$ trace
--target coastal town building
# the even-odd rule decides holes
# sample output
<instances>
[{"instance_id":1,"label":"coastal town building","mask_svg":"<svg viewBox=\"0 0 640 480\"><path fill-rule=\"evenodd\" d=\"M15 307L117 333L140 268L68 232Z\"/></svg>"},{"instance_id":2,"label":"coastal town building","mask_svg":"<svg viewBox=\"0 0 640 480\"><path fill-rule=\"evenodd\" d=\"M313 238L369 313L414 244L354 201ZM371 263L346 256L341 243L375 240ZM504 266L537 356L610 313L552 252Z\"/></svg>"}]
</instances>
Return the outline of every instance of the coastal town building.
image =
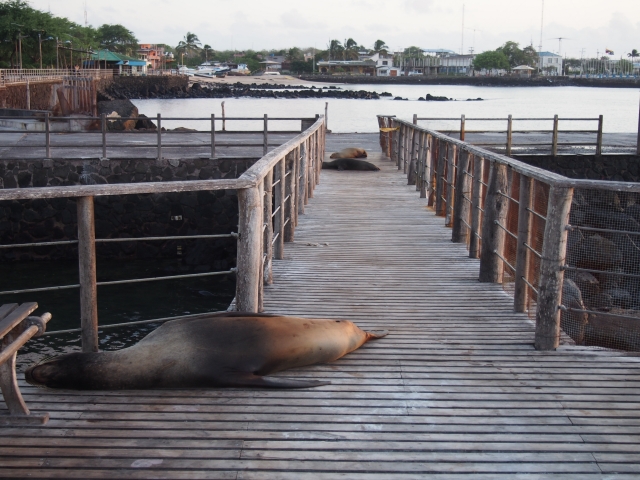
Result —
<instances>
[{"instance_id":1,"label":"coastal town building","mask_svg":"<svg viewBox=\"0 0 640 480\"><path fill-rule=\"evenodd\" d=\"M540 52L538 56L538 60L537 67L540 72L544 75L550 75L555 76L563 74L563 59L560 55L550 52Z\"/></svg>"},{"instance_id":2,"label":"coastal town building","mask_svg":"<svg viewBox=\"0 0 640 480\"><path fill-rule=\"evenodd\" d=\"M158 47L157 45L149 44L140 44L137 51L138 59L141 60L146 61L147 64L147 68L155 70L163 68L164 64L164 47Z\"/></svg>"},{"instance_id":3,"label":"coastal town building","mask_svg":"<svg viewBox=\"0 0 640 480\"><path fill-rule=\"evenodd\" d=\"M371 54L367 52L359 52L359 60L341 60L321 61L317 62L317 66L320 73L335 74L360 75L377 76L395 76L399 75L400 70L393 65L393 58L389 56L378 53Z\"/></svg>"},{"instance_id":4,"label":"coastal town building","mask_svg":"<svg viewBox=\"0 0 640 480\"><path fill-rule=\"evenodd\" d=\"M440 63L438 73L442 75L468 75L472 73L473 69L473 61L477 55L472 54L460 55L454 54L440 57Z\"/></svg>"},{"instance_id":5,"label":"coastal town building","mask_svg":"<svg viewBox=\"0 0 640 480\"><path fill-rule=\"evenodd\" d=\"M147 75L147 61L106 50L100 50L90 56L90 59L84 62L84 68L107 69L111 69L115 74L122 75Z\"/></svg>"}]
</instances>

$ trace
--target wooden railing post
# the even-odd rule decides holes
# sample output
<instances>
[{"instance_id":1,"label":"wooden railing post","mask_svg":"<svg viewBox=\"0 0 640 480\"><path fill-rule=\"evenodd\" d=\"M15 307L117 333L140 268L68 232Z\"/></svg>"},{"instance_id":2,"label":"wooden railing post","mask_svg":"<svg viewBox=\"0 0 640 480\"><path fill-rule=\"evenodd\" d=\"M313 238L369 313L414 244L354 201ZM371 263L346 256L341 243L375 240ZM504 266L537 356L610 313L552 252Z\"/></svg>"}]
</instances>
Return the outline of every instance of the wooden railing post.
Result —
<instances>
[{"instance_id":1,"label":"wooden railing post","mask_svg":"<svg viewBox=\"0 0 640 480\"><path fill-rule=\"evenodd\" d=\"M312 184L315 182L313 178L314 171L310 164L310 149L311 141L308 139L301 144L300 153L301 158L300 163L300 167L301 177L299 187L299 196L300 200L298 204L298 214L305 214L305 205L308 204L308 198L313 195L313 188Z\"/></svg>"},{"instance_id":2,"label":"wooden railing post","mask_svg":"<svg viewBox=\"0 0 640 480\"><path fill-rule=\"evenodd\" d=\"M277 211L274 217L274 233L277 237L274 246L274 258L280 260L284 259L284 233L285 211L284 199L285 197L285 174L286 168L284 158L277 163L278 164L274 167L275 173L274 183L278 182L274 190L274 200Z\"/></svg>"},{"instance_id":3,"label":"wooden railing post","mask_svg":"<svg viewBox=\"0 0 640 480\"><path fill-rule=\"evenodd\" d=\"M470 204L468 200L470 192L470 178L467 171L469 164L469 151L463 150L458 153L458 167L454 203L452 233L452 242L459 243L466 243L467 237L467 228L466 223L469 218Z\"/></svg>"},{"instance_id":4,"label":"wooden railing post","mask_svg":"<svg viewBox=\"0 0 640 480\"><path fill-rule=\"evenodd\" d=\"M452 217L454 205L455 177L455 167L458 148L452 143L448 144L447 167L447 184L446 199L445 222L446 226L452 226Z\"/></svg>"},{"instance_id":5,"label":"wooden railing post","mask_svg":"<svg viewBox=\"0 0 640 480\"><path fill-rule=\"evenodd\" d=\"M505 153L508 157L509 156L511 155L512 147L512 139L513 123L513 119L511 114L508 115L507 136L506 149Z\"/></svg>"},{"instance_id":6,"label":"wooden railing post","mask_svg":"<svg viewBox=\"0 0 640 480\"><path fill-rule=\"evenodd\" d=\"M471 229L469 243L469 258L478 258L479 253L481 222L481 214L482 192L483 186L482 181L484 158L476 155L473 155L473 182L472 193L471 216Z\"/></svg>"},{"instance_id":7,"label":"wooden railing post","mask_svg":"<svg viewBox=\"0 0 640 480\"><path fill-rule=\"evenodd\" d=\"M557 187L552 185L549 194L543 245L541 254L542 258L540 266L540 280L537 301L535 348L539 350L554 350L559 345L560 319L560 309L564 272L563 268L566 254L567 232L567 227L573 194L573 188Z\"/></svg>"},{"instance_id":8,"label":"wooden railing post","mask_svg":"<svg viewBox=\"0 0 640 480\"><path fill-rule=\"evenodd\" d=\"M295 199L295 167L294 152L291 152L285 156L286 170L288 170L288 174L285 179L286 191L285 198L289 197L285 203L285 214L284 241L287 242L294 242L295 220L295 213L296 208Z\"/></svg>"},{"instance_id":9,"label":"wooden railing post","mask_svg":"<svg viewBox=\"0 0 640 480\"><path fill-rule=\"evenodd\" d=\"M107 141L106 143L107 138L106 137L107 131L106 114L102 113L104 114L101 114L101 125L102 147L102 159L107 159Z\"/></svg>"},{"instance_id":10,"label":"wooden railing post","mask_svg":"<svg viewBox=\"0 0 640 480\"><path fill-rule=\"evenodd\" d=\"M405 139L405 134L406 128L402 123L400 126L398 140L397 166L398 170L402 170L402 164L404 156L404 151L403 151Z\"/></svg>"},{"instance_id":11,"label":"wooden railing post","mask_svg":"<svg viewBox=\"0 0 640 480\"><path fill-rule=\"evenodd\" d=\"M266 155L268 151L268 115L264 114L263 135L263 155Z\"/></svg>"},{"instance_id":12,"label":"wooden railing post","mask_svg":"<svg viewBox=\"0 0 640 480\"><path fill-rule=\"evenodd\" d=\"M294 198L294 207L292 211L293 218L294 220L293 225L294 227L298 225L298 207L300 200L300 193L299 189L300 177L300 151L299 146L293 150L293 156L294 164L292 173L293 179L293 183L292 198Z\"/></svg>"},{"instance_id":13,"label":"wooden railing post","mask_svg":"<svg viewBox=\"0 0 640 480\"><path fill-rule=\"evenodd\" d=\"M412 121L413 125L417 125L417 114L413 114L413 119Z\"/></svg>"},{"instance_id":14,"label":"wooden railing post","mask_svg":"<svg viewBox=\"0 0 640 480\"><path fill-rule=\"evenodd\" d=\"M83 352L98 352L98 321L97 298L96 269L94 200L91 196L77 198L78 253L79 263L80 305L81 326L82 330L81 339Z\"/></svg>"},{"instance_id":15,"label":"wooden railing post","mask_svg":"<svg viewBox=\"0 0 640 480\"><path fill-rule=\"evenodd\" d=\"M215 123L215 114L211 114L211 134L210 138L211 146L210 158L215 160L216 152L216 147L215 142L216 144Z\"/></svg>"},{"instance_id":16,"label":"wooden railing post","mask_svg":"<svg viewBox=\"0 0 640 480\"><path fill-rule=\"evenodd\" d=\"M443 198L445 177L444 179L445 165L445 153L447 144L443 139L438 139L438 145L437 168L436 172L435 211L436 215L440 216L444 216L444 207L443 209L444 202Z\"/></svg>"},{"instance_id":17,"label":"wooden railing post","mask_svg":"<svg viewBox=\"0 0 640 480\"><path fill-rule=\"evenodd\" d=\"M435 191L437 183L436 168L437 170L438 144L438 140L431 135L428 135L428 155L427 160L428 170L428 174L426 179L428 183L428 187L426 192L427 198L427 205L431 207L435 206Z\"/></svg>"},{"instance_id":18,"label":"wooden railing post","mask_svg":"<svg viewBox=\"0 0 640 480\"><path fill-rule=\"evenodd\" d=\"M527 312L528 287L526 281L528 278L529 256L529 250L526 245L530 245L531 231L531 215L529 210L532 206L532 192L531 187L532 183L532 179L520 173L519 188L518 232L516 256L515 275L514 308L516 312Z\"/></svg>"},{"instance_id":19,"label":"wooden railing post","mask_svg":"<svg viewBox=\"0 0 640 480\"><path fill-rule=\"evenodd\" d=\"M263 220L264 228L263 249L265 258L263 270L264 282L265 284L269 285L273 283L272 263L273 255L273 239L274 233L272 216L273 204L273 198L272 194L273 186L273 169L264 177L263 210Z\"/></svg>"},{"instance_id":20,"label":"wooden railing post","mask_svg":"<svg viewBox=\"0 0 640 480\"><path fill-rule=\"evenodd\" d=\"M262 237L263 211L261 193L262 189L258 186L237 190L239 206L239 234L237 250L236 306L238 311L259 313L259 293L262 282Z\"/></svg>"},{"instance_id":21,"label":"wooden railing post","mask_svg":"<svg viewBox=\"0 0 640 480\"><path fill-rule=\"evenodd\" d=\"M409 156L409 160L405 166L405 171L407 175L407 185L416 185L416 158L417 154L416 149L416 137L419 136L419 132L415 129L411 129L411 132L409 136L410 141Z\"/></svg>"},{"instance_id":22,"label":"wooden railing post","mask_svg":"<svg viewBox=\"0 0 640 480\"><path fill-rule=\"evenodd\" d=\"M554 115L553 125L552 140L552 154L553 156L557 156L558 150L558 115L556 115L558 114Z\"/></svg>"},{"instance_id":23,"label":"wooden railing post","mask_svg":"<svg viewBox=\"0 0 640 480\"><path fill-rule=\"evenodd\" d=\"M462 116L461 114L460 133L460 140L463 141L465 140L466 119L466 118L464 114Z\"/></svg>"},{"instance_id":24,"label":"wooden railing post","mask_svg":"<svg viewBox=\"0 0 640 480\"><path fill-rule=\"evenodd\" d=\"M428 184L430 191L431 171L431 142L432 144L431 136L425 132L424 137L423 167L422 172L422 180L420 184L420 198L427 198Z\"/></svg>"},{"instance_id":25,"label":"wooden railing post","mask_svg":"<svg viewBox=\"0 0 640 480\"><path fill-rule=\"evenodd\" d=\"M419 138L417 151L416 158L417 156L416 165L416 191L421 191L422 187L424 183L425 163L426 153L426 133L421 131L419 134Z\"/></svg>"},{"instance_id":26,"label":"wooden railing post","mask_svg":"<svg viewBox=\"0 0 640 480\"><path fill-rule=\"evenodd\" d=\"M51 156L50 125L50 112L46 112L45 115L45 158L49 159L52 158Z\"/></svg>"},{"instance_id":27,"label":"wooden railing post","mask_svg":"<svg viewBox=\"0 0 640 480\"><path fill-rule=\"evenodd\" d=\"M601 156L602 154L603 138L603 115L599 115L598 125L597 138L596 152L596 156Z\"/></svg>"},{"instance_id":28,"label":"wooden railing post","mask_svg":"<svg viewBox=\"0 0 640 480\"><path fill-rule=\"evenodd\" d=\"M162 148L161 127L161 115L159 112L157 115L157 158L158 160L162 160Z\"/></svg>"},{"instance_id":29,"label":"wooden railing post","mask_svg":"<svg viewBox=\"0 0 640 480\"><path fill-rule=\"evenodd\" d=\"M639 155L640 157L640 106L639 106L638 125L637 145L636 151L636 155Z\"/></svg>"},{"instance_id":30,"label":"wooden railing post","mask_svg":"<svg viewBox=\"0 0 640 480\"><path fill-rule=\"evenodd\" d=\"M485 200L484 216L482 228L482 235L479 278L480 282L502 283L504 266L503 262L497 254L504 255L505 232L498 224L504 225L508 209L508 199L502 193L507 194L508 190L507 166L496 162L491 162L487 192Z\"/></svg>"}]
</instances>

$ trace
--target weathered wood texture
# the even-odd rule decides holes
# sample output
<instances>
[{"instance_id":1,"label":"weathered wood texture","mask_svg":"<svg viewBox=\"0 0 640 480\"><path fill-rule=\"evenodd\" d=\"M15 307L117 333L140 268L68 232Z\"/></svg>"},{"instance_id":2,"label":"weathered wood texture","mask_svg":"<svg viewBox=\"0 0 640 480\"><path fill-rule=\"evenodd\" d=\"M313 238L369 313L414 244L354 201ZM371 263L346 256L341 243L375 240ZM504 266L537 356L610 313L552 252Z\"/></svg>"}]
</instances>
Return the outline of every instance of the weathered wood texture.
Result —
<instances>
[{"instance_id":1,"label":"weathered wood texture","mask_svg":"<svg viewBox=\"0 0 640 480\"><path fill-rule=\"evenodd\" d=\"M378 480L394 479L487 480L535 479L574 480L611 478L613 472L627 473L615 479L632 479L640 469L640 359L617 352L563 346L553 353L533 349L534 325L524 314L513 313L512 299L497 284L477 282L479 260L469 259L464 244L451 244L449 229L429 210L393 163L368 157L383 169L379 172L323 172L322 183L300 220L295 243L286 246L286 260L274 261L274 284L265 288L265 311L299 315L351 319L365 329L388 328L391 334L334 363L285 372L281 376L327 379L333 384L313 389L287 390L220 389L196 391L89 392L41 390L22 384L23 394L32 411L48 410L52 418L46 428L0 428L0 477L35 478L333 479Z\"/></svg>"}]
</instances>

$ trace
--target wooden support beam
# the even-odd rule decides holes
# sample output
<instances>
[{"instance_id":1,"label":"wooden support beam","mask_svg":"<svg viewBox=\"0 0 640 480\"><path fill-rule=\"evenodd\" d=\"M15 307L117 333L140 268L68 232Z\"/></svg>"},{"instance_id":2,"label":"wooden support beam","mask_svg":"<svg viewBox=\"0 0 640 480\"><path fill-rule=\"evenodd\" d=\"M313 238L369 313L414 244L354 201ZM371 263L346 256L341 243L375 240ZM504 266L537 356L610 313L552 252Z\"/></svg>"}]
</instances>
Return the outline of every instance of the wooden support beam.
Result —
<instances>
[{"instance_id":1,"label":"wooden support beam","mask_svg":"<svg viewBox=\"0 0 640 480\"><path fill-rule=\"evenodd\" d=\"M565 262L567 237L567 227L573 194L573 188L551 186L549 196L543 245L541 253L542 257L540 265L540 280L537 301L535 344L536 350L554 350L559 345L560 327L560 310L564 273L563 266Z\"/></svg>"},{"instance_id":2,"label":"wooden support beam","mask_svg":"<svg viewBox=\"0 0 640 480\"><path fill-rule=\"evenodd\" d=\"M284 200L285 196L285 164L286 160L284 158L278 162L275 168L275 176L274 183L277 182L274 193L275 208L277 211L274 217L274 235L278 235L274 245L274 258L280 260L284 259L284 232L285 210Z\"/></svg>"},{"instance_id":3,"label":"wooden support beam","mask_svg":"<svg viewBox=\"0 0 640 480\"><path fill-rule=\"evenodd\" d=\"M236 303L238 311L259 313L259 292L262 279L262 222L263 212L261 193L262 187L256 186L237 190L239 206L239 234L237 250L237 266Z\"/></svg>"},{"instance_id":4,"label":"wooden support beam","mask_svg":"<svg viewBox=\"0 0 640 480\"><path fill-rule=\"evenodd\" d=\"M263 250L266 257L263 269L264 283L268 285L273 283L272 263L273 257L273 239L274 233L272 216L273 204L273 197L272 193L273 187L273 170L266 175L264 180L263 207L263 221L264 227Z\"/></svg>"},{"instance_id":5,"label":"wooden support beam","mask_svg":"<svg viewBox=\"0 0 640 480\"><path fill-rule=\"evenodd\" d=\"M82 352L98 352L98 322L97 299L96 270L95 231L94 198L90 196L77 198L78 253L79 261L80 307L82 335Z\"/></svg>"},{"instance_id":6,"label":"wooden support beam","mask_svg":"<svg viewBox=\"0 0 640 480\"><path fill-rule=\"evenodd\" d=\"M525 246L531 244L530 240L531 236L531 215L529 211L532 207L532 179L520 174L519 185L518 232L516 256L514 304L514 310L517 312L527 312L528 286L525 280L528 280L529 262L529 249Z\"/></svg>"},{"instance_id":7,"label":"wooden support beam","mask_svg":"<svg viewBox=\"0 0 640 480\"><path fill-rule=\"evenodd\" d=\"M416 140L420 133L416 129L412 129L409 136L410 142L410 147L408 148L409 154L409 160L406 166L407 180L408 185L416 185L416 159L417 155L416 146Z\"/></svg>"},{"instance_id":8,"label":"wooden support beam","mask_svg":"<svg viewBox=\"0 0 640 480\"><path fill-rule=\"evenodd\" d=\"M452 218L454 203L455 177L456 167L455 169L457 154L459 149L455 144L448 144L447 160L446 185L447 185L446 192L445 223L446 226L452 226Z\"/></svg>"},{"instance_id":9,"label":"wooden support beam","mask_svg":"<svg viewBox=\"0 0 640 480\"><path fill-rule=\"evenodd\" d=\"M285 179L285 184L286 188L284 197L289 199L285 201L285 216L284 220L285 224L284 229L284 242L294 242L295 222L295 215L294 213L296 209L295 196L295 170L294 153L291 152L285 156L286 173L288 174Z\"/></svg>"},{"instance_id":10,"label":"wooden support beam","mask_svg":"<svg viewBox=\"0 0 640 480\"><path fill-rule=\"evenodd\" d=\"M470 203L467 199L470 199L471 190L470 186L471 180L468 174L469 160L470 155L468 151L462 149L459 154L454 203L452 233L452 242L459 243L466 243L467 239L468 231L467 227L465 223L469 223Z\"/></svg>"},{"instance_id":11,"label":"wooden support beam","mask_svg":"<svg viewBox=\"0 0 640 480\"><path fill-rule=\"evenodd\" d=\"M487 192L485 199L480 260L479 282L485 282L502 283L504 266L503 262L498 255L504 255L505 232L498 224L505 225L508 209L508 199L500 193L508 193L507 165L491 162Z\"/></svg>"},{"instance_id":12,"label":"wooden support beam","mask_svg":"<svg viewBox=\"0 0 640 480\"><path fill-rule=\"evenodd\" d=\"M439 139L437 140L438 146L435 185L436 185L435 192L435 214L439 216L444 216L444 203L443 196L444 190L445 156L447 144L444 140Z\"/></svg>"},{"instance_id":13,"label":"wooden support beam","mask_svg":"<svg viewBox=\"0 0 640 480\"><path fill-rule=\"evenodd\" d=\"M596 151L596 156L601 156L602 154L603 140L603 115L599 115L598 124Z\"/></svg>"}]
</instances>

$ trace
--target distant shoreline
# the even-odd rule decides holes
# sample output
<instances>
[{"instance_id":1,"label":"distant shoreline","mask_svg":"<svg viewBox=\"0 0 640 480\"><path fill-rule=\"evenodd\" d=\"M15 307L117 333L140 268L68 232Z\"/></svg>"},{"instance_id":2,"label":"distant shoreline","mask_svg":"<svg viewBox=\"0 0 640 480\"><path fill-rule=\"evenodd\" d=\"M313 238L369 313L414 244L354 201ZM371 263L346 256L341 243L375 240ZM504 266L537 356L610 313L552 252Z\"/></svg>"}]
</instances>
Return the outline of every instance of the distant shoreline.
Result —
<instances>
[{"instance_id":1,"label":"distant shoreline","mask_svg":"<svg viewBox=\"0 0 640 480\"><path fill-rule=\"evenodd\" d=\"M606 79L592 78L552 77L519 78L515 77L479 77L457 76L453 77L439 76L424 76L418 75L412 76L390 77L319 75L302 75L298 78L310 82L315 82L355 84L398 85L459 85L482 86L509 87L572 86L616 88L640 88L640 79L628 78L610 78Z\"/></svg>"}]
</instances>

